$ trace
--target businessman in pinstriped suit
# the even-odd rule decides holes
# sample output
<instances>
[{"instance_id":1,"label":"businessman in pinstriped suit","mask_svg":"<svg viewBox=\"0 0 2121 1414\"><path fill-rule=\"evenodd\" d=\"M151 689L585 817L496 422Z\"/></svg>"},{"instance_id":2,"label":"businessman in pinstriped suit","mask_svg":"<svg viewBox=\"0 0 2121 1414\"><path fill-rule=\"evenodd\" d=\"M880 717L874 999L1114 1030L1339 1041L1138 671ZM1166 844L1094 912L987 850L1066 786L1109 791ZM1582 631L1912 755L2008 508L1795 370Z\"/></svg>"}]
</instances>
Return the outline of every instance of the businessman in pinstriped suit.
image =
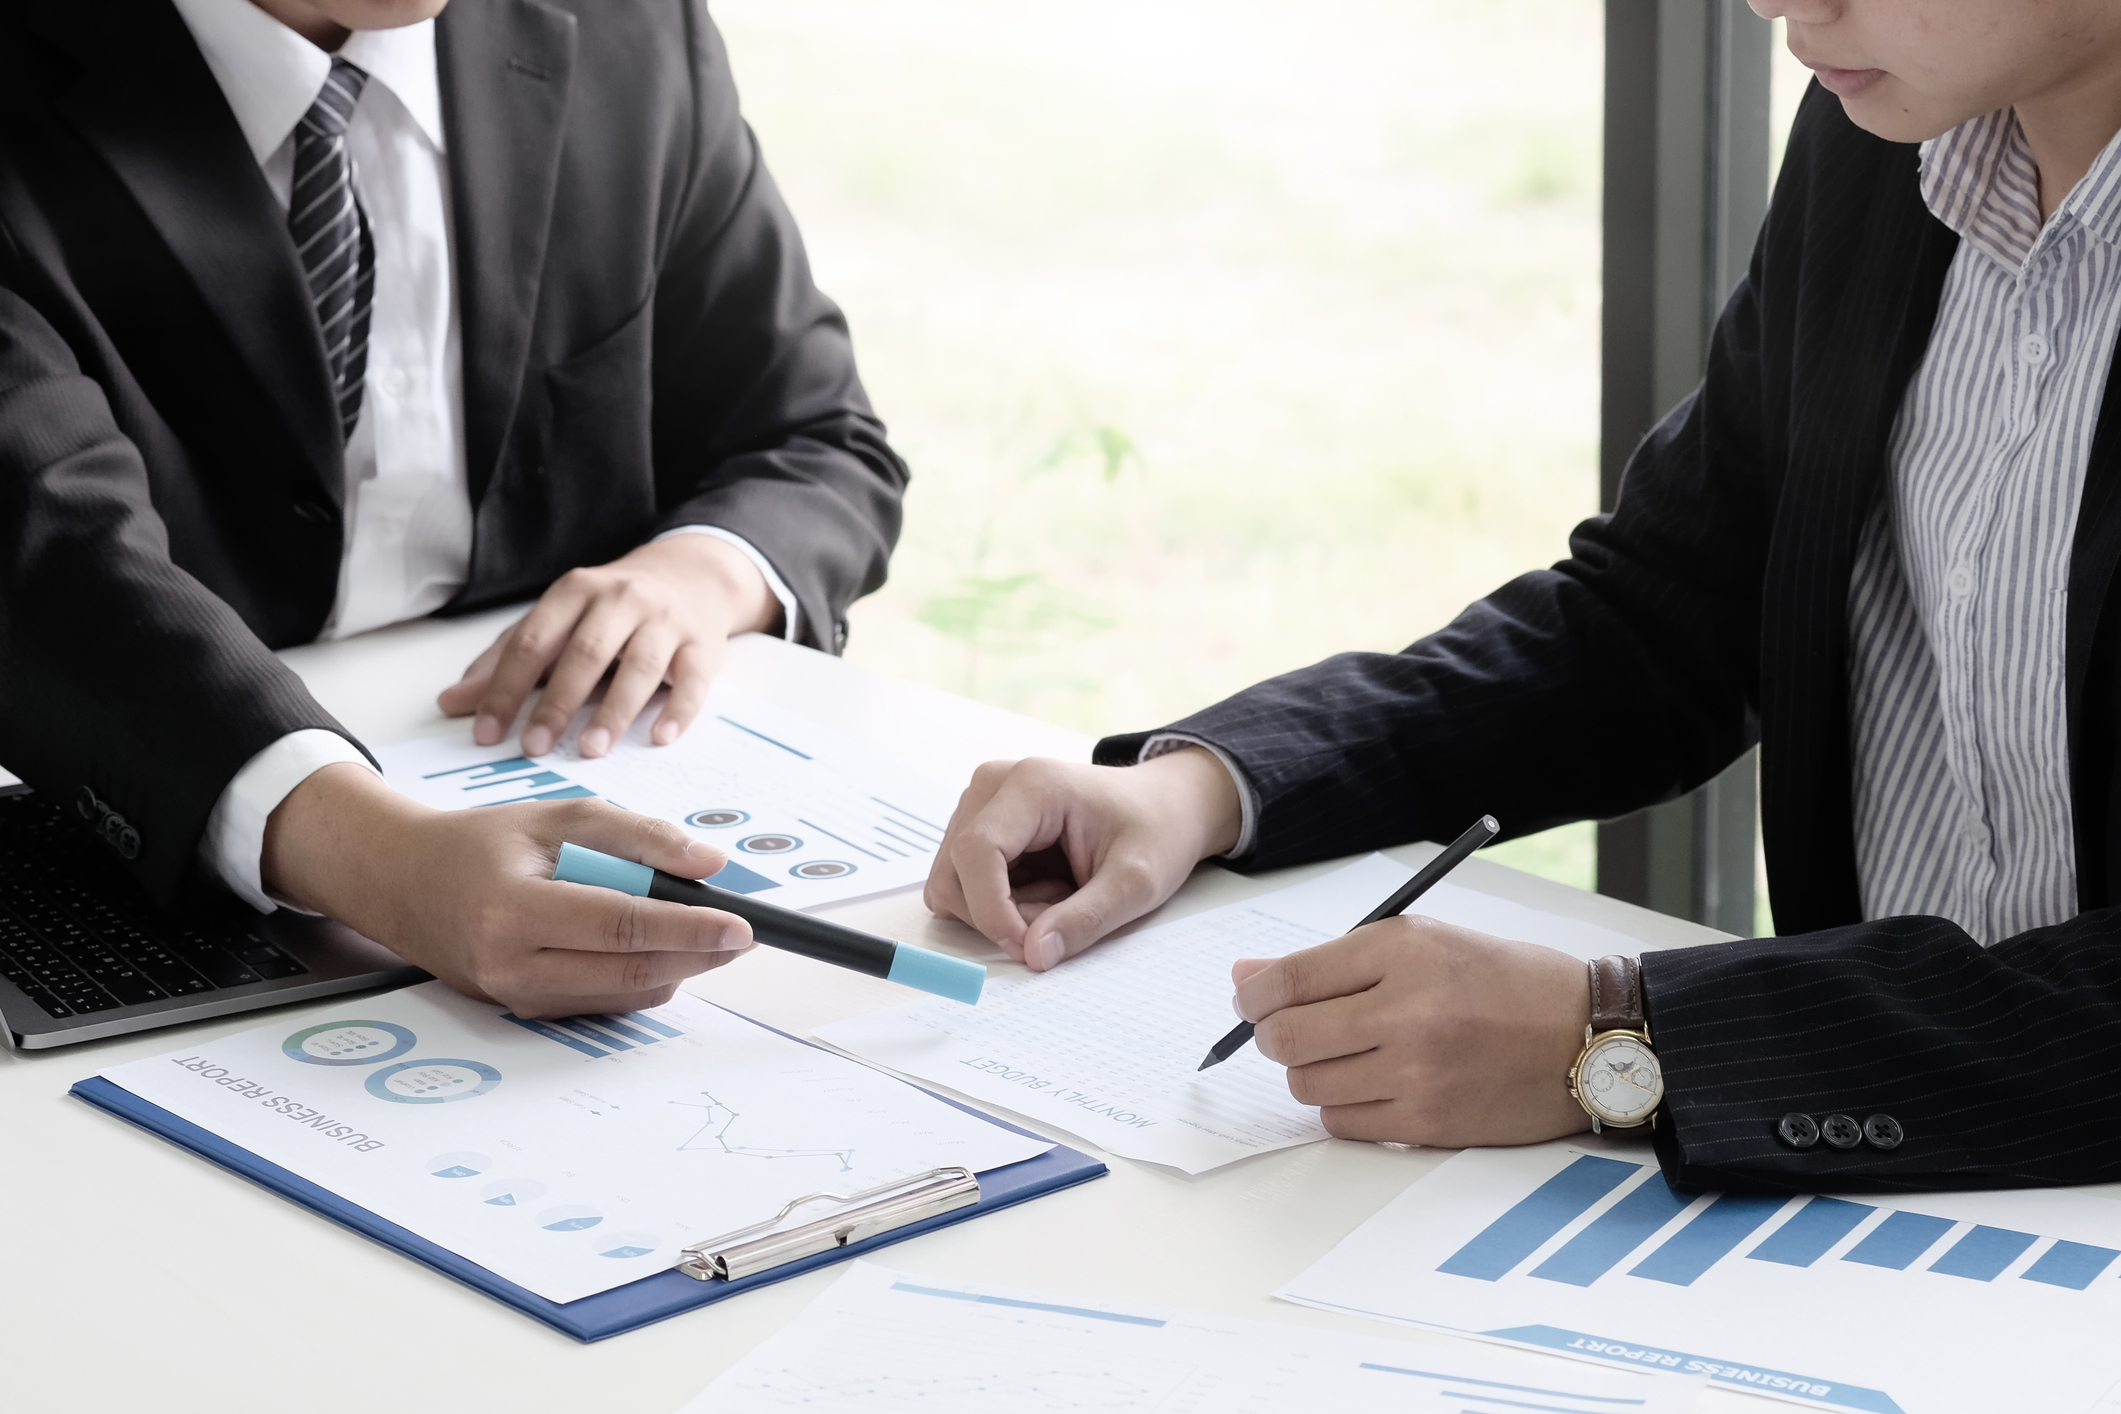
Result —
<instances>
[{"instance_id":1,"label":"businessman in pinstriped suit","mask_svg":"<svg viewBox=\"0 0 2121 1414\"><path fill-rule=\"evenodd\" d=\"M1399 654L1346 654L1260 685L1160 731L1104 740L1091 767L1033 761L984 767L959 807L927 892L931 908L975 925L1036 969L1049 968L1164 899L1200 858L1261 869L1455 832L1485 811L1519 832L1633 811L1701 784L1758 739L1776 938L1644 955L1632 1004L1663 1074L1653 1137L1668 1177L1684 1188L1888 1190L2076 1183L2121 1178L2121 557L2121 400L2111 397L2121 292L2121 11L2095 0L1753 0L1761 14L1787 16L1791 50L1815 70L1750 272L1717 324L1704 382L1635 452L1615 511L1580 525L1562 564L1515 580ZM1334 1134L1447 1146L1535 1142L1591 1125L1564 1081L1595 1017L1615 1011L1578 962L1546 949L1402 917L1278 961L1237 965L1237 1005Z\"/></svg>"}]
</instances>

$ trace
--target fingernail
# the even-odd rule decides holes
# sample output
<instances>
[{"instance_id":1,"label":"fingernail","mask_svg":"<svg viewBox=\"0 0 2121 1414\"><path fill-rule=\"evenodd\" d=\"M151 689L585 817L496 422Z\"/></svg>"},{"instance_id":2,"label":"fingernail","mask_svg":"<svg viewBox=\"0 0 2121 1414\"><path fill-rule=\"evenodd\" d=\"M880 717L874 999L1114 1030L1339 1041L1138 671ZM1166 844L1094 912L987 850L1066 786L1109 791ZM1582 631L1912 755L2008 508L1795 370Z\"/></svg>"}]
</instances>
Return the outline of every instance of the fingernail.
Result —
<instances>
[{"instance_id":1,"label":"fingernail","mask_svg":"<svg viewBox=\"0 0 2121 1414\"><path fill-rule=\"evenodd\" d=\"M598 727L585 731L579 741L579 750L581 755L589 757L601 756L609 750L611 743L610 733L605 729Z\"/></svg>"},{"instance_id":2,"label":"fingernail","mask_svg":"<svg viewBox=\"0 0 2121 1414\"><path fill-rule=\"evenodd\" d=\"M657 745L667 745L676 739L678 732L676 724L668 722L657 723L652 732L652 741Z\"/></svg>"},{"instance_id":3,"label":"fingernail","mask_svg":"<svg viewBox=\"0 0 2121 1414\"><path fill-rule=\"evenodd\" d=\"M1027 962L1035 970L1043 971L1052 968L1062 959L1063 947L1061 940L1055 935L1049 933L1028 941L1026 947Z\"/></svg>"},{"instance_id":4,"label":"fingernail","mask_svg":"<svg viewBox=\"0 0 2121 1414\"><path fill-rule=\"evenodd\" d=\"M724 930L721 936L719 945L722 950L742 952L750 950L756 943L755 938L745 931L733 927Z\"/></svg>"},{"instance_id":5,"label":"fingernail","mask_svg":"<svg viewBox=\"0 0 2121 1414\"><path fill-rule=\"evenodd\" d=\"M549 753L553 745L553 735L549 728L539 725L533 725L524 730L521 741L522 750L526 756L536 757Z\"/></svg>"},{"instance_id":6,"label":"fingernail","mask_svg":"<svg viewBox=\"0 0 2121 1414\"><path fill-rule=\"evenodd\" d=\"M503 725L497 716L483 713L476 718L473 735L475 743L483 746L497 744L503 733Z\"/></svg>"}]
</instances>

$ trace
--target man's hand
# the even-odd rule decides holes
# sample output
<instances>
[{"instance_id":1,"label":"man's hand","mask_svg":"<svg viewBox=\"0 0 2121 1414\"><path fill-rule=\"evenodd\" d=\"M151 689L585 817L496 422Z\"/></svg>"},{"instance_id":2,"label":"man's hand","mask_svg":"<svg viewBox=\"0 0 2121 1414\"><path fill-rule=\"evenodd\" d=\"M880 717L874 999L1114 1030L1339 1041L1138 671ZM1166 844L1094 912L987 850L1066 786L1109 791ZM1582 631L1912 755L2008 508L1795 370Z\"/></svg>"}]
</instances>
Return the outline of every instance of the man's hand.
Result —
<instances>
[{"instance_id":1,"label":"man's hand","mask_svg":"<svg viewBox=\"0 0 2121 1414\"><path fill-rule=\"evenodd\" d=\"M521 734L522 751L531 757L548 753L608 670L616 669L602 703L580 738L578 749L585 758L603 756L619 740L654 693L666 683L673 688L650 735L657 746L672 743L691 725L725 656L728 637L740 632L773 630L780 622L782 608L755 565L737 548L712 536L686 533L651 542L604 566L571 570L548 589L529 614L501 634L439 698L439 707L450 717L478 713L472 736L482 746L503 740L524 701L542 680L547 689Z\"/></svg>"},{"instance_id":2,"label":"man's hand","mask_svg":"<svg viewBox=\"0 0 2121 1414\"><path fill-rule=\"evenodd\" d=\"M970 924L1034 970L1047 970L1162 902L1186 879L1196 862L1234 847L1241 817L1236 784L1212 752L1188 747L1128 768L1077 765L1038 758L982 765L952 816L923 895L931 912Z\"/></svg>"},{"instance_id":3,"label":"man's hand","mask_svg":"<svg viewBox=\"0 0 2121 1414\"><path fill-rule=\"evenodd\" d=\"M727 856L670 824L592 800L506 805L454 812L439 812L405 798L361 766L341 763L314 772L268 818L261 870L267 889L282 900L340 919L468 995L503 1005L526 1017L633 1011L667 1002L683 978L722 965L752 945L749 925L736 916L551 879L560 844L566 840L695 879L713 873Z\"/></svg>"},{"instance_id":4,"label":"man's hand","mask_svg":"<svg viewBox=\"0 0 2121 1414\"><path fill-rule=\"evenodd\" d=\"M1415 915L1370 924L1340 939L1274 960L1242 960L1233 967L1237 1010L1256 1025L1260 1053L1287 1067L1291 1095L1318 1107L1328 1132L1345 1138L1451 1148L1532 1143L1586 1130L1590 1119L1566 1089L1566 1074L1580 1051L1590 1008L1586 964L1552 949L1492 937Z\"/></svg>"}]
</instances>

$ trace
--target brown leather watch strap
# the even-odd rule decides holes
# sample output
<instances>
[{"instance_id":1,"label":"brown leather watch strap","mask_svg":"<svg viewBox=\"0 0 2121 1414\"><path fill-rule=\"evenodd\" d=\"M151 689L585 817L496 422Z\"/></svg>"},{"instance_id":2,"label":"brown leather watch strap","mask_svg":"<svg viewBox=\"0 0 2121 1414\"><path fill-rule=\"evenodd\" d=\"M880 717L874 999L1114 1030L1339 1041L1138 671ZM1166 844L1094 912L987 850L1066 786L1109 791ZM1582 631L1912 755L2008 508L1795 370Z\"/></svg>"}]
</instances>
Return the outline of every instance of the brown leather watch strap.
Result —
<instances>
[{"instance_id":1,"label":"brown leather watch strap","mask_svg":"<svg viewBox=\"0 0 2121 1414\"><path fill-rule=\"evenodd\" d=\"M1644 1029L1645 1020L1641 997L1637 958L1613 955L1589 963L1590 1003L1590 1023L1594 1032Z\"/></svg>"}]
</instances>

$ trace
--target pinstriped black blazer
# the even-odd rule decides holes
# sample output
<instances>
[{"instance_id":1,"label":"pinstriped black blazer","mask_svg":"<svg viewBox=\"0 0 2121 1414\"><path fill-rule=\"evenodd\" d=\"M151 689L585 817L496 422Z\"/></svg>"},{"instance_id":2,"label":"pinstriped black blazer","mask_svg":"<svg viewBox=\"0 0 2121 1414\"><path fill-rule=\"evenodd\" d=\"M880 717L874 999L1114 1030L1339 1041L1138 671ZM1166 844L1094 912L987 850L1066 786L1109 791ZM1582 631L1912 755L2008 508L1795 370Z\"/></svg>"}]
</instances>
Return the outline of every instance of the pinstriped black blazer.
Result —
<instances>
[{"instance_id":1,"label":"pinstriped black blazer","mask_svg":"<svg viewBox=\"0 0 2121 1414\"><path fill-rule=\"evenodd\" d=\"M1702 387L1649 434L1630 462L1616 511L1578 526L1563 563L1514 580L1399 654L1347 654L1255 686L1172 727L1217 743L1246 771L1261 803L1255 847L1238 867L1266 868L1419 838L1445 839L1486 811L1519 833L1632 811L1695 787L1760 740L1763 824L1778 938L1646 956L1645 995L1669 1090L1657 1147L1673 1181L1696 1187L1846 1190L2056 1184L2121 1179L2121 819L2114 569L2121 552L2121 415L2110 396L2096 426L2069 576L2066 677L2080 910L2075 920L1983 947L1940 918L1862 922L1853 830L1846 597L1860 528L1882 485L1893 419L1929 337L1957 237L1929 214L1919 195L1916 149L1864 134L1816 84L1802 107L1750 272L1719 319ZM1775 1121L1786 1112L1895 1115L1908 1135L1897 1149L1793 1150L1776 1139ZM1101 742L1099 761L1133 761L1145 733Z\"/></svg>"}]
</instances>

